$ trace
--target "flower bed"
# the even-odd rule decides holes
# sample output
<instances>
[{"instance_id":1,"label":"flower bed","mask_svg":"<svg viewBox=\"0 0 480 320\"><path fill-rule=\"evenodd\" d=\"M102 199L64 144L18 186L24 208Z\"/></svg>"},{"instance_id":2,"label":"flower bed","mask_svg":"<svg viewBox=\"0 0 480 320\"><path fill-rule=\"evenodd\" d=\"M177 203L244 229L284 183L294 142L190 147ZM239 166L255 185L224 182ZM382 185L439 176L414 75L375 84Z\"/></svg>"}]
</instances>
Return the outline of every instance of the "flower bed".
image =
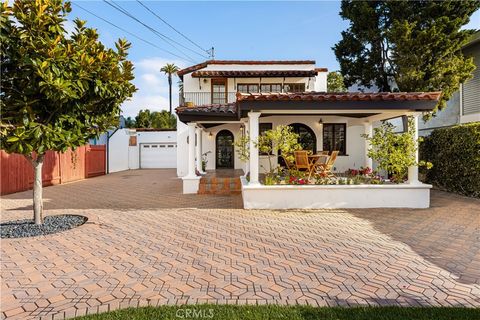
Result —
<instances>
[{"instance_id":1,"label":"flower bed","mask_svg":"<svg viewBox=\"0 0 480 320\"><path fill-rule=\"evenodd\" d=\"M287 170L279 167L274 174L267 174L263 180L263 184L268 185L349 185L372 184L383 184L390 181L384 178L370 168L362 168L358 169L348 169L345 173L337 175L319 174L313 176L309 178L307 173L303 171L293 170Z\"/></svg>"}]
</instances>

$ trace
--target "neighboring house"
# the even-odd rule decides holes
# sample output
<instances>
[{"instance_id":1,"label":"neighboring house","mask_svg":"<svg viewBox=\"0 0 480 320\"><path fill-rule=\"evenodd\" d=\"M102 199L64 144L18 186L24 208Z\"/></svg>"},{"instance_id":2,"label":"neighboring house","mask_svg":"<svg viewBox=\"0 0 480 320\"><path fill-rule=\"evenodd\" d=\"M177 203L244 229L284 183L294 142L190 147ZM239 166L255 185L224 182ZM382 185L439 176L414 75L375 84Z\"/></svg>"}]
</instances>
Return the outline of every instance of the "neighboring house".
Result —
<instances>
[{"instance_id":1,"label":"neighboring house","mask_svg":"<svg viewBox=\"0 0 480 320\"><path fill-rule=\"evenodd\" d=\"M117 129L121 129L126 127L125 124L125 120L124 116L120 115L119 120L119 124L117 128L114 128L110 129L105 133L104 133L97 137L89 140L89 144L92 145L104 145L108 144L108 142L109 136L113 134Z\"/></svg>"},{"instance_id":2,"label":"neighboring house","mask_svg":"<svg viewBox=\"0 0 480 320\"><path fill-rule=\"evenodd\" d=\"M178 75L183 82L183 92L180 98L181 105L176 109L179 119L177 127L177 174L183 179L183 193L196 193L199 189L199 177L198 172L202 173L202 154L208 159L206 170L227 169L242 169L249 174L249 182L242 178L242 193L245 208L310 208L333 207L429 207L429 186L418 182L418 168L413 166L409 170L409 184L364 186L266 186L259 184L259 175L270 160L275 165L282 161L278 154L260 155L255 143L249 143L250 159L248 164L242 164L232 142L246 134L255 142L261 132L282 125L290 125L299 135L303 148L317 152L324 150L341 152L333 168L337 172L343 172L349 168L372 167L372 159L367 157L368 141L362 137L363 132L371 135L375 122L411 114L417 122L422 112L431 111L437 103L441 93L327 93L327 69L315 67L315 61L221 61L211 60L179 71Z\"/></svg>"},{"instance_id":3,"label":"neighboring house","mask_svg":"<svg viewBox=\"0 0 480 320\"><path fill-rule=\"evenodd\" d=\"M462 50L464 55L473 57L476 68L474 71L472 79L468 80L460 86L460 90L456 92L448 102L446 108L436 114L436 116L426 122L420 121L419 126L420 130L419 134L423 136L430 134L432 130L439 128L447 127L460 124L480 121L480 31L476 31L471 40Z\"/></svg>"},{"instance_id":4,"label":"neighboring house","mask_svg":"<svg viewBox=\"0 0 480 320\"><path fill-rule=\"evenodd\" d=\"M169 129L139 129L118 129L112 133L108 141L107 155L107 172L109 173L133 169L168 168L176 168L177 156L176 131Z\"/></svg>"},{"instance_id":5,"label":"neighboring house","mask_svg":"<svg viewBox=\"0 0 480 320\"><path fill-rule=\"evenodd\" d=\"M471 122L476 122L480 121L480 31L477 31L468 44L464 46L462 50L464 55L473 57L476 68L473 73L473 78L460 85L460 90L454 93L444 109L436 113L436 115L427 121L420 120L419 125L419 135L424 136L429 135L433 130ZM353 85L347 89L350 92L377 92L378 88L374 85L369 88L357 85ZM389 120L396 128L396 132L402 132L406 129L404 125L405 121L399 118Z\"/></svg>"}]
</instances>

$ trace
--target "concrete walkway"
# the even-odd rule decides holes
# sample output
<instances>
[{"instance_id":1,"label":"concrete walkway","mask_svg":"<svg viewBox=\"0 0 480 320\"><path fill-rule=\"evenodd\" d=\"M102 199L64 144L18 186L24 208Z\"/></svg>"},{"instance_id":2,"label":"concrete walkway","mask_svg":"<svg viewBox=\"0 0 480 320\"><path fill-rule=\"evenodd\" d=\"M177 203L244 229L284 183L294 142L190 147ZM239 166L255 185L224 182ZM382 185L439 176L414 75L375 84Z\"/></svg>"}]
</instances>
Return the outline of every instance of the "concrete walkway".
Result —
<instances>
[{"instance_id":1,"label":"concrete walkway","mask_svg":"<svg viewBox=\"0 0 480 320\"><path fill-rule=\"evenodd\" d=\"M432 208L425 210L390 209L344 210L249 211L241 209L241 196L180 195L181 185L173 170L139 170L113 174L70 184L45 188L44 192L46 214L82 214L89 217L88 224L59 234L34 238L1 240L1 304L2 318L15 319L41 318L55 319L129 306L186 303L307 303L315 305L431 305L480 307L480 201L436 191L432 194ZM31 217L31 191L2 197L2 221Z\"/></svg>"}]
</instances>

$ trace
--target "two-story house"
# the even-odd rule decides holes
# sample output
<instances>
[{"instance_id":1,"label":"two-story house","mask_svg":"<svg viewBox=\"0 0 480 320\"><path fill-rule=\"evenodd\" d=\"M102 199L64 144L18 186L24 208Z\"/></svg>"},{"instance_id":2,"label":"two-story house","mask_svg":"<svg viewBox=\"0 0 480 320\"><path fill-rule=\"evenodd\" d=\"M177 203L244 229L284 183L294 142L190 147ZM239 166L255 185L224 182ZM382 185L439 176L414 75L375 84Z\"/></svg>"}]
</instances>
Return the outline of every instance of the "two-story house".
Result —
<instances>
[{"instance_id":1,"label":"two-story house","mask_svg":"<svg viewBox=\"0 0 480 320\"><path fill-rule=\"evenodd\" d=\"M199 188L200 175L203 171L202 159L207 161L206 170L231 169L240 169L249 174L248 184L241 183L245 208L306 207L304 203L280 203L286 198L280 189L260 185L259 174L283 161L279 154L260 154L255 142L263 131L282 125L290 125L299 136L299 141L303 148L314 154L323 151L339 151L333 171L342 172L350 168L373 167L372 159L367 156L369 142L361 135L372 134L374 123L385 120L407 115L413 116L417 124L420 113L434 109L441 92L419 93L327 93L327 68L316 68L315 61L310 60L290 61L222 61L212 60L180 70L178 74L184 85L180 93L180 105L176 110L179 119L177 127L177 175L183 179L183 193L196 193ZM314 192L313 197L326 198L312 205L312 196L293 197L299 201L307 201L310 207L392 206L428 207L428 194L430 186L421 184L418 180L418 167L409 168L409 184L396 188L380 186L388 200L383 200L375 186L376 197L370 197L363 192L370 188L361 187L357 197L340 195L337 202L333 203L328 200L328 193L317 194L316 187L310 186L304 192ZM249 162L243 164L233 142L243 136L249 137ZM279 202L275 204L275 196L270 195L252 200L252 197L259 197L264 192L275 192ZM365 201L380 201L377 203L362 203Z\"/></svg>"},{"instance_id":2,"label":"two-story house","mask_svg":"<svg viewBox=\"0 0 480 320\"><path fill-rule=\"evenodd\" d=\"M317 68L314 61L309 60L287 61L234 61L212 60L180 70L177 74L181 79L183 86L179 96L180 106L194 108L198 107L202 109L222 106L231 106L236 103L237 93L272 93L323 92L327 91L327 76L328 70L324 68ZM219 168L245 169L243 165L233 149L232 141L241 134L244 126L238 120L236 124L226 120L222 124L203 122L203 150L202 154L206 153L207 170L213 170ZM184 176L187 172L186 145L186 126L180 121L177 127L178 134L177 169L178 176ZM316 146L317 142L317 136L312 129L318 127L318 119L312 119L307 123L294 125L296 132L303 133L304 141ZM282 124L287 119L270 118L269 122L261 120L260 131L271 129L273 124ZM262 162L268 162L265 155L261 155Z\"/></svg>"}]
</instances>

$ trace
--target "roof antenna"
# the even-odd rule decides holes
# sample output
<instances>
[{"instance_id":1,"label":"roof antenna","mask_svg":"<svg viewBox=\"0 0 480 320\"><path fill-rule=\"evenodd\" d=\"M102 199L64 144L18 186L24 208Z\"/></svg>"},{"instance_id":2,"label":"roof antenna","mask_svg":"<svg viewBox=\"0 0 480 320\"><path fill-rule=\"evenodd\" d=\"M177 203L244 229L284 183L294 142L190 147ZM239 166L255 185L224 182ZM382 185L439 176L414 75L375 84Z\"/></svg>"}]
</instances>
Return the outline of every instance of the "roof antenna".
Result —
<instances>
[{"instance_id":1,"label":"roof antenna","mask_svg":"<svg viewBox=\"0 0 480 320\"><path fill-rule=\"evenodd\" d=\"M209 55L209 59L211 60L215 60L215 53L214 48L212 45L211 49L207 50L207 52Z\"/></svg>"}]
</instances>

